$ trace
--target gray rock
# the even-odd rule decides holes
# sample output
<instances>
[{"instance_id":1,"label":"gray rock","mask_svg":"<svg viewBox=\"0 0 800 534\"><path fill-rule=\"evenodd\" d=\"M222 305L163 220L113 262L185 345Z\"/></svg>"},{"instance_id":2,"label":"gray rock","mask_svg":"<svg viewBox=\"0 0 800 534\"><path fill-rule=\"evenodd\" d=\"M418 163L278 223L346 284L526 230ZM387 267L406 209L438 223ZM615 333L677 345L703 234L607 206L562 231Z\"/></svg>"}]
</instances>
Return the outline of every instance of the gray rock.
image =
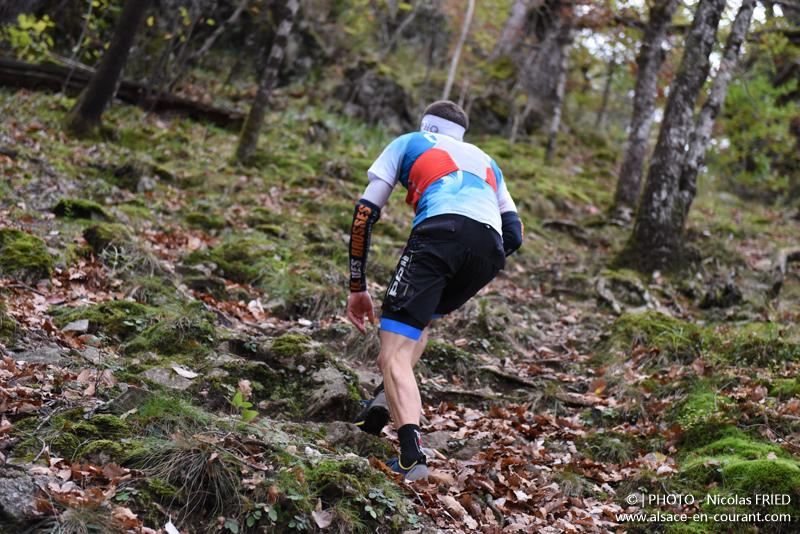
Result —
<instances>
[{"instance_id":1,"label":"gray rock","mask_svg":"<svg viewBox=\"0 0 800 534\"><path fill-rule=\"evenodd\" d=\"M50 482L61 482L54 478L45 476L24 476L15 478L6 478L0 479L0 520L22 520L30 518L25 513L26 508L32 503L35 497L38 485L44 487Z\"/></svg>"},{"instance_id":2,"label":"gray rock","mask_svg":"<svg viewBox=\"0 0 800 534\"><path fill-rule=\"evenodd\" d=\"M447 452L449 449L448 441L452 440L452 435L450 432L441 430L423 435L422 440L424 445L430 448L435 449L441 452Z\"/></svg>"},{"instance_id":3,"label":"gray rock","mask_svg":"<svg viewBox=\"0 0 800 534\"><path fill-rule=\"evenodd\" d=\"M139 374L139 376L150 380L162 386L173 389L180 390L185 390L192 386L193 382L175 373L172 369L160 368L152 368Z\"/></svg>"},{"instance_id":4,"label":"gray rock","mask_svg":"<svg viewBox=\"0 0 800 534\"><path fill-rule=\"evenodd\" d=\"M213 368L206 376L207 380L212 380L220 378L227 378L230 374L229 372L223 369L219 368Z\"/></svg>"},{"instance_id":5,"label":"gray rock","mask_svg":"<svg viewBox=\"0 0 800 534\"><path fill-rule=\"evenodd\" d=\"M137 185L137 191L141 193L142 192L150 191L154 190L157 184L156 178L147 176L142 176Z\"/></svg>"},{"instance_id":6,"label":"gray rock","mask_svg":"<svg viewBox=\"0 0 800 534\"><path fill-rule=\"evenodd\" d=\"M341 372L331 366L327 366L313 373L312 379L321 384L311 395L308 400L308 407L306 411L306 416L312 416L331 406L344 402L348 397L347 383Z\"/></svg>"},{"instance_id":7,"label":"gray rock","mask_svg":"<svg viewBox=\"0 0 800 534\"><path fill-rule=\"evenodd\" d=\"M722 203L733 206L738 206L742 205L742 201L735 195L728 192L724 191L717 193L717 197Z\"/></svg>"},{"instance_id":8,"label":"gray rock","mask_svg":"<svg viewBox=\"0 0 800 534\"><path fill-rule=\"evenodd\" d=\"M132 386L129 386L127 390L117 397L110 403L114 411L121 413L127 412L146 403L154 394L144 389Z\"/></svg>"},{"instance_id":9,"label":"gray rock","mask_svg":"<svg viewBox=\"0 0 800 534\"><path fill-rule=\"evenodd\" d=\"M101 358L101 354L99 350L93 347L87 347L79 351L82 357L90 361L96 361Z\"/></svg>"},{"instance_id":10,"label":"gray rock","mask_svg":"<svg viewBox=\"0 0 800 534\"><path fill-rule=\"evenodd\" d=\"M82 319L75 321L71 322L61 329L62 332L84 332L88 331L89 323L88 319Z\"/></svg>"},{"instance_id":11,"label":"gray rock","mask_svg":"<svg viewBox=\"0 0 800 534\"><path fill-rule=\"evenodd\" d=\"M28 351L12 356L18 362L23 361L27 363L42 363L56 365L64 365L69 361L58 348L43 348Z\"/></svg>"},{"instance_id":12,"label":"gray rock","mask_svg":"<svg viewBox=\"0 0 800 534\"><path fill-rule=\"evenodd\" d=\"M360 385L371 394L382 381L382 377L380 373L366 370L355 369L354 371L358 378Z\"/></svg>"}]
</instances>

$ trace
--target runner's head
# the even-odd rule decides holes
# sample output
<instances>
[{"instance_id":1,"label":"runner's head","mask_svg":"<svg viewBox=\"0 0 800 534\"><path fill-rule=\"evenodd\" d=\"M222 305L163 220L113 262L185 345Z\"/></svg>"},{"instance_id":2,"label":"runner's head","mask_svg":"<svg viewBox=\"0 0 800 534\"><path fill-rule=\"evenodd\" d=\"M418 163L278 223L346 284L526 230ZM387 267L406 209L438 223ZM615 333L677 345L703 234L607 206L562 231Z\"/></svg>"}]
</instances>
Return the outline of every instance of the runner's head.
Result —
<instances>
[{"instance_id":1,"label":"runner's head","mask_svg":"<svg viewBox=\"0 0 800 534\"><path fill-rule=\"evenodd\" d=\"M424 112L421 124L420 131L447 135L461 141L469 123L468 116L461 107L449 101L437 101L428 106Z\"/></svg>"},{"instance_id":2,"label":"runner's head","mask_svg":"<svg viewBox=\"0 0 800 534\"><path fill-rule=\"evenodd\" d=\"M432 115L454 123L467 130L469 125L469 120L468 116L462 108L453 102L444 100L432 103L424 111L423 116Z\"/></svg>"}]
</instances>

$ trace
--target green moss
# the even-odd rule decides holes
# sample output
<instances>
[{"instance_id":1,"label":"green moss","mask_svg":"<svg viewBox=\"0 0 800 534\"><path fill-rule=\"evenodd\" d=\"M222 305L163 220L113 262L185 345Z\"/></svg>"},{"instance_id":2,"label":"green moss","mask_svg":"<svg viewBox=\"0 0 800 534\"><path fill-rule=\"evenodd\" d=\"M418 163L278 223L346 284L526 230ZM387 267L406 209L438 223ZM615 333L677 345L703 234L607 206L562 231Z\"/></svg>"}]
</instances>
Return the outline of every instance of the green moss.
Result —
<instances>
[{"instance_id":1,"label":"green moss","mask_svg":"<svg viewBox=\"0 0 800 534\"><path fill-rule=\"evenodd\" d=\"M787 453L779 447L771 443L758 443L751 441L742 435L735 437L725 437L697 450L697 454L709 456L736 456L741 458L758 459L767 459L768 455L772 453L780 457L786 457Z\"/></svg>"},{"instance_id":2,"label":"green moss","mask_svg":"<svg viewBox=\"0 0 800 534\"><path fill-rule=\"evenodd\" d=\"M784 400L794 397L800 397L800 381L796 378L792 379L778 379L773 381L770 385L769 396L778 397Z\"/></svg>"},{"instance_id":3,"label":"green moss","mask_svg":"<svg viewBox=\"0 0 800 534\"><path fill-rule=\"evenodd\" d=\"M303 335L293 334L285 334L272 341L271 350L281 357L299 356L308 350L311 339L308 337Z\"/></svg>"},{"instance_id":4,"label":"green moss","mask_svg":"<svg viewBox=\"0 0 800 534\"><path fill-rule=\"evenodd\" d=\"M190 212L183 218L190 226L198 228L209 229L221 229L227 226L226 221L221 217L200 212Z\"/></svg>"},{"instance_id":5,"label":"green moss","mask_svg":"<svg viewBox=\"0 0 800 534\"><path fill-rule=\"evenodd\" d=\"M131 235L127 228L121 224L115 223L101 223L87 228L83 233L84 238L92 248L96 255L114 245L118 245L130 240Z\"/></svg>"},{"instance_id":6,"label":"green moss","mask_svg":"<svg viewBox=\"0 0 800 534\"><path fill-rule=\"evenodd\" d=\"M192 355L200 355L210 352L208 346L216 342L216 330L208 321L203 318L184 316L174 316L158 322L146 328L128 343L124 347L125 355L132 355L150 351L165 355L183 354Z\"/></svg>"},{"instance_id":7,"label":"green moss","mask_svg":"<svg viewBox=\"0 0 800 534\"><path fill-rule=\"evenodd\" d=\"M96 335L101 334L119 341L124 341L134 336L149 324L151 318L158 310L135 302L123 301L108 301L94 306L74 309L68 313L54 316L54 321L58 327L65 327L68 323L86 318L89 322L89 332Z\"/></svg>"},{"instance_id":8,"label":"green moss","mask_svg":"<svg viewBox=\"0 0 800 534\"><path fill-rule=\"evenodd\" d=\"M2 303L0 303L0 339L8 341L14 337L20 328L18 322L13 317L2 310Z\"/></svg>"},{"instance_id":9,"label":"green moss","mask_svg":"<svg viewBox=\"0 0 800 534\"><path fill-rule=\"evenodd\" d=\"M777 494L788 494L793 496L792 502L797 503L797 497L800 492L800 468L795 460L780 459L765 459L732 461L721 470L729 487L736 488L747 494L753 495L762 493Z\"/></svg>"},{"instance_id":10,"label":"green moss","mask_svg":"<svg viewBox=\"0 0 800 534\"><path fill-rule=\"evenodd\" d=\"M148 480L149 489L164 500L172 500L178 492L178 488L159 478L155 477Z\"/></svg>"},{"instance_id":11,"label":"green moss","mask_svg":"<svg viewBox=\"0 0 800 534\"><path fill-rule=\"evenodd\" d=\"M53 259L44 241L40 238L15 229L5 228L0 230L0 273L9 277L13 276L27 283L32 283L40 279L50 279L52 271Z\"/></svg>"},{"instance_id":12,"label":"green moss","mask_svg":"<svg viewBox=\"0 0 800 534\"><path fill-rule=\"evenodd\" d=\"M704 330L691 323L683 321L657 311L649 310L643 313L632 314L628 313L622 315L612 324L610 336L604 341L594 357L594 361L598 363L606 363L610 359L615 358L619 351L626 351L636 344L658 347L669 356L688 363L697 358L697 353L695 347L701 340Z\"/></svg>"},{"instance_id":13,"label":"green moss","mask_svg":"<svg viewBox=\"0 0 800 534\"><path fill-rule=\"evenodd\" d=\"M75 452L79 447L81 442L75 434L69 432L65 432L57 437L51 442L52 446L58 453L62 457L68 460L72 459Z\"/></svg>"},{"instance_id":14,"label":"green moss","mask_svg":"<svg viewBox=\"0 0 800 534\"><path fill-rule=\"evenodd\" d=\"M285 237L286 233L285 229L281 226L276 224L260 224L255 227L255 229L265 234L276 237Z\"/></svg>"},{"instance_id":15,"label":"green moss","mask_svg":"<svg viewBox=\"0 0 800 534\"><path fill-rule=\"evenodd\" d=\"M126 457L125 449L122 444L115 441L104 439L93 441L80 448L78 452L81 457L93 457L101 454L105 454L118 462L124 460Z\"/></svg>"},{"instance_id":16,"label":"green moss","mask_svg":"<svg viewBox=\"0 0 800 534\"><path fill-rule=\"evenodd\" d=\"M105 436L129 436L131 433L131 428L130 424L116 416L107 414L98 414L91 419L91 423Z\"/></svg>"},{"instance_id":17,"label":"green moss","mask_svg":"<svg viewBox=\"0 0 800 534\"><path fill-rule=\"evenodd\" d=\"M275 245L261 239L253 238L243 238L239 236L231 237L230 241L222 244L209 251L199 251L187 256L186 263L190 265L205 261L210 261L218 265L218 274L234 282L241 283L253 283L263 276L262 268L267 268L264 262L269 252L275 250Z\"/></svg>"},{"instance_id":18,"label":"green moss","mask_svg":"<svg viewBox=\"0 0 800 534\"><path fill-rule=\"evenodd\" d=\"M107 220L111 220L112 218L101 205L93 201L82 199L61 199L56 205L53 210L54 214L59 217L74 219Z\"/></svg>"}]
</instances>

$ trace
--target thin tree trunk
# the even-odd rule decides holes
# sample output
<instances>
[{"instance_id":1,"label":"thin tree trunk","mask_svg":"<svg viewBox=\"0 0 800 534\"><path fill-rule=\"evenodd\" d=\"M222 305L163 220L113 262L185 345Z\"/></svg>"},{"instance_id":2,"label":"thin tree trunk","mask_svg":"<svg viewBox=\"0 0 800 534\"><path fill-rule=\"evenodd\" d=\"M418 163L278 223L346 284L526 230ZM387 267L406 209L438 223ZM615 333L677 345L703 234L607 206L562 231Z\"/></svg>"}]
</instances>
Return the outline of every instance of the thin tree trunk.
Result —
<instances>
[{"instance_id":1,"label":"thin tree trunk","mask_svg":"<svg viewBox=\"0 0 800 534\"><path fill-rule=\"evenodd\" d=\"M469 0L468 7L461 33L452 58L446 83L442 96L442 100L448 100L454 79L457 67L459 62L461 51L468 35L474 9L475 0Z\"/></svg>"},{"instance_id":2,"label":"thin tree trunk","mask_svg":"<svg viewBox=\"0 0 800 534\"><path fill-rule=\"evenodd\" d=\"M686 143L692 126L695 105L710 68L709 55L717 42L716 33L722 11L725 7L726 0L700 0L697 6L694 19L685 40L685 48L677 76L671 85L657 142L650 164L645 186L632 235L619 261L628 261L641 271L646 272L670 267L681 262L684 218L679 195L679 182Z\"/></svg>"},{"instance_id":3,"label":"thin tree trunk","mask_svg":"<svg viewBox=\"0 0 800 534\"><path fill-rule=\"evenodd\" d=\"M568 23L570 27L568 31L568 40L562 49L562 54L559 74L556 86L556 96L557 100L551 120L549 130L549 136L545 159L546 163L551 160L555 150L557 133L560 127L564 104L565 88L568 75L568 69L569 57L572 45L573 32L571 19Z\"/></svg>"},{"instance_id":4,"label":"thin tree trunk","mask_svg":"<svg viewBox=\"0 0 800 534\"><path fill-rule=\"evenodd\" d=\"M96 132L102 126L102 114L112 99L126 64L138 30L152 0L126 0L118 24L110 43L89 85L73 107L64 118L64 128L78 136L88 136Z\"/></svg>"},{"instance_id":5,"label":"thin tree trunk","mask_svg":"<svg viewBox=\"0 0 800 534\"><path fill-rule=\"evenodd\" d=\"M269 57L261 78L259 87L249 114L246 120L241 133L235 159L240 162L246 162L256 150L258 139L267 107L269 103L271 90L276 86L280 66L285 55L285 51L299 5L299 0L287 0L284 17L280 24L271 48Z\"/></svg>"},{"instance_id":6,"label":"thin tree trunk","mask_svg":"<svg viewBox=\"0 0 800 534\"><path fill-rule=\"evenodd\" d=\"M178 71L172 80L169 85L168 90L172 91L185 73L187 68L191 67L198 63L208 52L215 42L228 26L236 22L248 4L249 0L242 0L234 12L224 23L220 24L208 39L204 42L203 46L192 54L185 62L179 63Z\"/></svg>"},{"instance_id":7,"label":"thin tree trunk","mask_svg":"<svg viewBox=\"0 0 800 534\"><path fill-rule=\"evenodd\" d=\"M604 118L612 86L614 73L618 65L614 56L608 66L607 78L604 85L603 96L601 106L596 119L595 130L599 130Z\"/></svg>"},{"instance_id":8,"label":"thin tree trunk","mask_svg":"<svg viewBox=\"0 0 800 534\"><path fill-rule=\"evenodd\" d=\"M268 9L269 1L265 5L260 8L261 10L254 24L254 27L246 38L241 54L238 54L236 61L223 85L229 85L239 74L246 60L253 56L255 50L262 32L262 26L268 14Z\"/></svg>"},{"instance_id":9,"label":"thin tree trunk","mask_svg":"<svg viewBox=\"0 0 800 534\"><path fill-rule=\"evenodd\" d=\"M490 61L503 56L511 56L513 52L517 51L520 43L525 37L525 31L528 21L528 15L531 11L539 6L539 0L514 0L508 17L505 22L500 36L491 54Z\"/></svg>"},{"instance_id":10,"label":"thin tree trunk","mask_svg":"<svg viewBox=\"0 0 800 534\"><path fill-rule=\"evenodd\" d=\"M678 0L658 0L650 10L650 17L645 29L640 51L637 59L638 71L628 140L625 147L615 198L615 208L618 213L623 212L626 208L631 211L635 210L640 195L643 170L653 120L658 74L666 54L662 48L662 44L678 4Z\"/></svg>"},{"instance_id":11,"label":"thin tree trunk","mask_svg":"<svg viewBox=\"0 0 800 534\"><path fill-rule=\"evenodd\" d=\"M679 185L681 206L685 220L697 190L697 178L699 168L703 165L706 153L710 145L712 129L724 103L733 74L738 62L739 51L745 39L752 15L756 4L756 0L743 0L740 8L732 25L730 34L728 38L718 72L712 83L709 95L700 112L693 132L689 141L689 148L684 158Z\"/></svg>"}]
</instances>

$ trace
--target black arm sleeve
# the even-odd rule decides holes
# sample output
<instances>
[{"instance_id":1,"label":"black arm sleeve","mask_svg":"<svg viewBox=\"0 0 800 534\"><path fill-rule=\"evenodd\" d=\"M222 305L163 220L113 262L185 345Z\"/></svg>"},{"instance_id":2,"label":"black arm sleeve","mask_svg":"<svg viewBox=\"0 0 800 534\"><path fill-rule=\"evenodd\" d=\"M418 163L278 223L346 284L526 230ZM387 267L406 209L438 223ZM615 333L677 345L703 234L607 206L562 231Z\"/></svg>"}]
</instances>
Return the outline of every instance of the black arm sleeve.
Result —
<instances>
[{"instance_id":1,"label":"black arm sleeve","mask_svg":"<svg viewBox=\"0 0 800 534\"><path fill-rule=\"evenodd\" d=\"M501 214L503 247L507 257L521 247L523 234L522 223L517 212L511 211Z\"/></svg>"},{"instance_id":2,"label":"black arm sleeve","mask_svg":"<svg viewBox=\"0 0 800 534\"><path fill-rule=\"evenodd\" d=\"M362 292L367 290L366 275L366 264L370 243L371 234L373 225L377 222L380 216L380 208L374 204L362 198L356 205L351 232L349 250L350 272L350 292Z\"/></svg>"}]
</instances>

